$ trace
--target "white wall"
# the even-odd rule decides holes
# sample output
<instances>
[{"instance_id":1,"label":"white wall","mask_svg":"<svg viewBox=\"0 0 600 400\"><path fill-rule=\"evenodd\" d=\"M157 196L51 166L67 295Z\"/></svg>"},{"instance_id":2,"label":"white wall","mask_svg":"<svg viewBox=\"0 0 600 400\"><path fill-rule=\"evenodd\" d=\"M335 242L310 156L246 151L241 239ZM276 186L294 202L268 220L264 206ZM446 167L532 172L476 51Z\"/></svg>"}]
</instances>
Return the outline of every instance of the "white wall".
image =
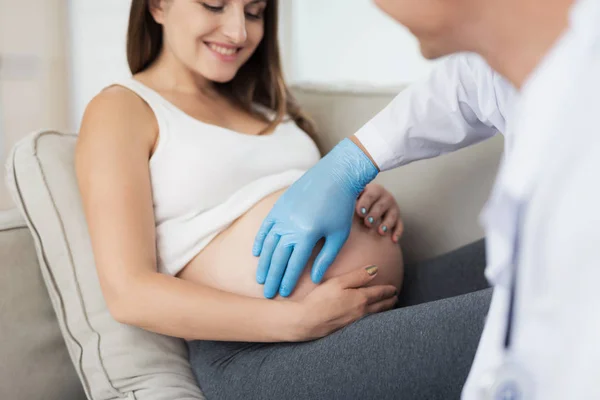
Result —
<instances>
[{"instance_id":1,"label":"white wall","mask_svg":"<svg viewBox=\"0 0 600 400\"><path fill-rule=\"evenodd\" d=\"M0 164L0 168L4 166L5 160L13 146L31 132L46 129L64 130L69 128L69 95L67 85L67 64L65 58L66 51L65 45L67 34L65 27L67 23L65 0L0 0ZM14 206L0 173L0 210Z\"/></svg>"},{"instance_id":2,"label":"white wall","mask_svg":"<svg viewBox=\"0 0 600 400\"><path fill-rule=\"evenodd\" d=\"M334 84L347 83L363 85L388 86L400 86L425 76L431 70L431 64L420 55L417 42L409 32L378 9L371 0L282 0L293 7L293 32L292 37L293 53L292 76L295 81L304 82Z\"/></svg>"},{"instance_id":3,"label":"white wall","mask_svg":"<svg viewBox=\"0 0 600 400\"><path fill-rule=\"evenodd\" d=\"M128 17L131 0L69 0L70 40L70 77L72 106L71 117L71 129L77 130L87 103L103 88L116 80L129 76L129 71L126 60L126 34Z\"/></svg>"}]
</instances>

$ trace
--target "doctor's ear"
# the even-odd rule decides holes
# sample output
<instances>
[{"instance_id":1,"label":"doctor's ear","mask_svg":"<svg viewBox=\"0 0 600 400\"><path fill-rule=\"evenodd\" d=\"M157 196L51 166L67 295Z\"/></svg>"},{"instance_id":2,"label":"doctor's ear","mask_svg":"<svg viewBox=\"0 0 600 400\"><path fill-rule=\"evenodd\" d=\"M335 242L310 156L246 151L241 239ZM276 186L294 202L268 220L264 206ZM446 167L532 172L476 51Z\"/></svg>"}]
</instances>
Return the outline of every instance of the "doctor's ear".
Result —
<instances>
[{"instance_id":1,"label":"doctor's ear","mask_svg":"<svg viewBox=\"0 0 600 400\"><path fill-rule=\"evenodd\" d=\"M168 9L172 0L148 0L148 5L150 13L157 24L163 25L165 18L165 13Z\"/></svg>"}]
</instances>

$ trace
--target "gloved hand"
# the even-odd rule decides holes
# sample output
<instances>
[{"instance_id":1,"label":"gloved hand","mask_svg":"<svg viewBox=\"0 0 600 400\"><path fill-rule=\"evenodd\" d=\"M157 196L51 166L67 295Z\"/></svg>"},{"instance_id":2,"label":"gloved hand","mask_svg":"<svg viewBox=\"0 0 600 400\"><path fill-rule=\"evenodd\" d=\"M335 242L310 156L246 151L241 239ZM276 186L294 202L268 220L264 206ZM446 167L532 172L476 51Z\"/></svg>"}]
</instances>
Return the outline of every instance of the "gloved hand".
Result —
<instances>
[{"instance_id":1,"label":"gloved hand","mask_svg":"<svg viewBox=\"0 0 600 400\"><path fill-rule=\"evenodd\" d=\"M263 222L254 242L253 255L260 256L257 271L257 282L264 285L264 296L272 299L278 292L285 297L291 294L318 241L325 237L325 244L316 258L312 269L311 280L318 284L347 239L350 232L355 204L358 196L369 182L375 178L378 173L378 169L359 147L349 139L345 139L289 188L278 200Z\"/></svg>"}]
</instances>

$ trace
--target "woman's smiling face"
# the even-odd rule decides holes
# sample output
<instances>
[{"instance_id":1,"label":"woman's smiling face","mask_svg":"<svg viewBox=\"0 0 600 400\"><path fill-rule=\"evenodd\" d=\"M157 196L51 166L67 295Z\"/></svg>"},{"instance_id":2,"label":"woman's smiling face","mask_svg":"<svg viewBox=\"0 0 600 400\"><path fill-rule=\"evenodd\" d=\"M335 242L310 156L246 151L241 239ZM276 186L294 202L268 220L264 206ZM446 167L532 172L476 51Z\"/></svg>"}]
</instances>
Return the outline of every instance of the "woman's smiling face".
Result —
<instances>
[{"instance_id":1,"label":"woman's smiling face","mask_svg":"<svg viewBox=\"0 0 600 400\"><path fill-rule=\"evenodd\" d=\"M233 80L238 71L257 49L264 36L264 13L268 0L159 0L151 9L154 19L163 26L164 50L169 52L189 70L211 81L223 83Z\"/></svg>"}]
</instances>

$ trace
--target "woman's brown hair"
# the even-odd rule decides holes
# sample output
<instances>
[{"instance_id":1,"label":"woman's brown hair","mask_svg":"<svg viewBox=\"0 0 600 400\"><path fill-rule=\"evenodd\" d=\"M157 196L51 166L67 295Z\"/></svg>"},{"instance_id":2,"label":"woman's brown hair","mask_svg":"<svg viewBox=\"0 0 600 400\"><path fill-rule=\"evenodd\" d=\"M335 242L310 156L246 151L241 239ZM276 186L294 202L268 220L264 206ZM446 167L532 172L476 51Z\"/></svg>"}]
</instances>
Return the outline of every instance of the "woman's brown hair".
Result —
<instances>
[{"instance_id":1,"label":"woman's brown hair","mask_svg":"<svg viewBox=\"0 0 600 400\"><path fill-rule=\"evenodd\" d=\"M262 133L271 131L289 115L299 127L312 137L316 141L316 132L313 124L302 112L287 87L284 80L281 65L278 38L278 0L268 0L264 16L264 37L254 53L250 58L240 69L232 81L216 85L224 93L228 95L248 112L263 117L256 112L253 105L259 104L275 112L276 116ZM127 58L131 73L135 74L144 70L156 60L162 48L163 42L163 33L162 26L156 22L150 12L150 8L156 0L132 0L127 37Z\"/></svg>"}]
</instances>

